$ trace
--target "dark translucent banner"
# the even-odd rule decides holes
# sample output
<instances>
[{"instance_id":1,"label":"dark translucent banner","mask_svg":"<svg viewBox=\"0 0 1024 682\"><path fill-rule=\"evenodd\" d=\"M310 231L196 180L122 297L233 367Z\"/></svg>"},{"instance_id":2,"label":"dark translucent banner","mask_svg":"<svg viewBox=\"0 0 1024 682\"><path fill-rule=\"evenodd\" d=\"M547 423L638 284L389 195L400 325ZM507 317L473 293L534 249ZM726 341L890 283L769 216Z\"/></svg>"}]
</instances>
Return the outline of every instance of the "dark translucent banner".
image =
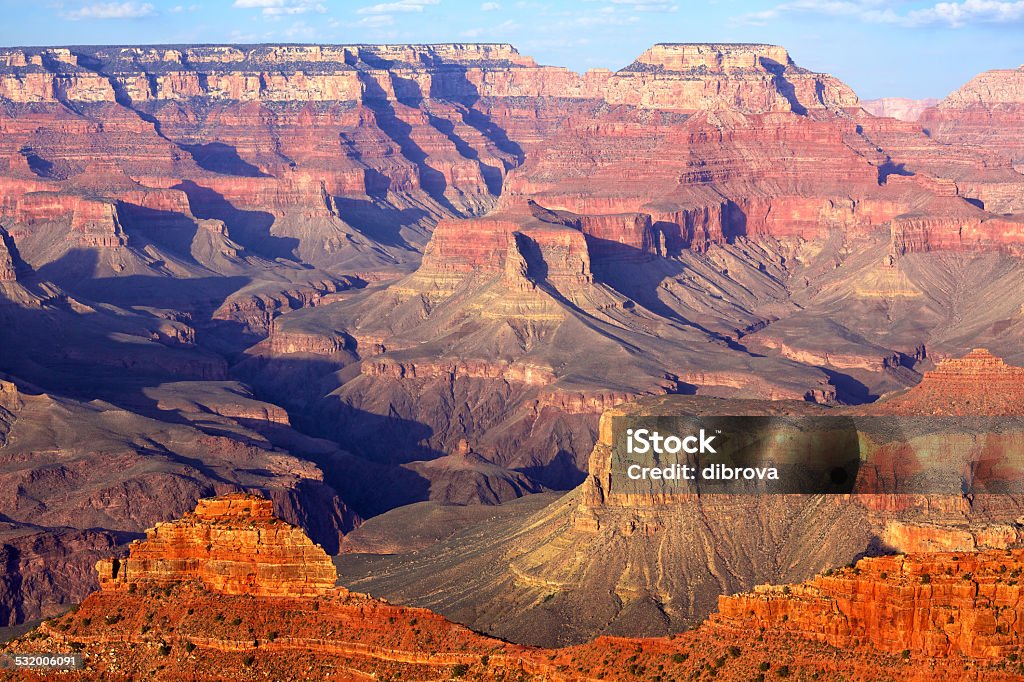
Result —
<instances>
[{"instance_id":1,"label":"dark translucent banner","mask_svg":"<svg viewBox=\"0 0 1024 682\"><path fill-rule=\"evenodd\" d=\"M1014 417L805 417L622 416L613 418L613 444L610 468L612 493L634 494L854 494L969 495L984 493L1024 493L1024 420Z\"/></svg>"}]
</instances>

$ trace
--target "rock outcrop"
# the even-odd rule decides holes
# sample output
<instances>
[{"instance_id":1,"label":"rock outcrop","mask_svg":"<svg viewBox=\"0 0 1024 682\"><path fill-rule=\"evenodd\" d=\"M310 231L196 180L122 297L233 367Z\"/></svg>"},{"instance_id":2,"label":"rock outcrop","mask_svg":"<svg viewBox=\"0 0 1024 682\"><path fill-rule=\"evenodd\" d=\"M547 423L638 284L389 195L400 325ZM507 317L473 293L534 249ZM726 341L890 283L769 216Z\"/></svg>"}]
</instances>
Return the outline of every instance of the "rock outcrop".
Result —
<instances>
[{"instance_id":1,"label":"rock outcrop","mask_svg":"<svg viewBox=\"0 0 1024 682\"><path fill-rule=\"evenodd\" d=\"M262 497L246 494L234 494L199 501L194 513L166 523L161 523L146 531L147 540L132 542L126 559L103 559L97 565L101 589L127 589L131 585L165 586L194 579L211 591L224 594L267 596L318 596L334 590L336 572L330 558L322 548L313 544L302 530L275 517L272 501Z\"/></svg>"},{"instance_id":2,"label":"rock outcrop","mask_svg":"<svg viewBox=\"0 0 1024 682\"><path fill-rule=\"evenodd\" d=\"M28 267L21 259L13 240L7 231L0 227L0 284L7 282L15 282L22 276L27 273Z\"/></svg>"}]
</instances>

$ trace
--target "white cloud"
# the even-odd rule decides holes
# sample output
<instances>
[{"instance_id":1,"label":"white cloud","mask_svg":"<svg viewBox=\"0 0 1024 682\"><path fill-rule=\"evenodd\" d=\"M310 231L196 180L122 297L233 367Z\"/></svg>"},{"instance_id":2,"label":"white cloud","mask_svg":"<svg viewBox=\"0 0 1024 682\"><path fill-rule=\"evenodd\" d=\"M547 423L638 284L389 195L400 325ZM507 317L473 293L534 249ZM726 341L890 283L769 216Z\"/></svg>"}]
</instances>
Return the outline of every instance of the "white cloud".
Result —
<instances>
[{"instance_id":1,"label":"white cloud","mask_svg":"<svg viewBox=\"0 0 1024 682\"><path fill-rule=\"evenodd\" d=\"M668 0L611 0L612 4L629 6L632 9L639 12L673 12L679 8L675 3Z\"/></svg>"},{"instance_id":2,"label":"white cloud","mask_svg":"<svg viewBox=\"0 0 1024 682\"><path fill-rule=\"evenodd\" d=\"M438 5L441 0L397 0L394 2L382 3L364 7L357 9L356 13L360 15L385 14L398 13L421 12L428 6Z\"/></svg>"},{"instance_id":3,"label":"white cloud","mask_svg":"<svg viewBox=\"0 0 1024 682\"><path fill-rule=\"evenodd\" d=\"M480 7L481 11L487 12L499 10L501 6L498 2L485 2Z\"/></svg>"},{"instance_id":4,"label":"white cloud","mask_svg":"<svg viewBox=\"0 0 1024 682\"><path fill-rule=\"evenodd\" d=\"M973 23L1014 23L1024 20L1024 0L1012 1L988 0L964 0L960 2L940 2L930 8L912 11L907 14L907 19L914 24L946 23L954 27L959 27Z\"/></svg>"},{"instance_id":5,"label":"white cloud","mask_svg":"<svg viewBox=\"0 0 1024 682\"><path fill-rule=\"evenodd\" d=\"M316 35L316 30L304 21L297 21L287 28L284 31L285 36L290 39L313 39Z\"/></svg>"},{"instance_id":6,"label":"white cloud","mask_svg":"<svg viewBox=\"0 0 1024 682\"><path fill-rule=\"evenodd\" d=\"M150 3L140 3L130 2L118 2L98 3L84 6L76 10L66 13L64 17L71 20L96 19L129 19L149 17L156 14L154 5Z\"/></svg>"},{"instance_id":7,"label":"white cloud","mask_svg":"<svg viewBox=\"0 0 1024 682\"><path fill-rule=\"evenodd\" d=\"M1024 21L1024 0L957 0L937 3L929 7L898 12L891 7L892 3L887 0L792 0L766 10L742 15L736 18L741 23L762 24L788 14L817 14L855 19L867 23L888 24L912 27L931 25L945 25L956 28L978 23L1014 23Z\"/></svg>"},{"instance_id":8,"label":"white cloud","mask_svg":"<svg viewBox=\"0 0 1024 682\"><path fill-rule=\"evenodd\" d=\"M359 26L370 28L377 28L394 25L395 21L393 16L389 15L372 15L364 17L357 22L358 27Z\"/></svg>"},{"instance_id":9,"label":"white cloud","mask_svg":"<svg viewBox=\"0 0 1024 682\"><path fill-rule=\"evenodd\" d=\"M317 0L234 0L232 7L242 9L260 9L262 15L273 17L288 15L297 15L312 12L322 13L326 12L326 6Z\"/></svg>"}]
</instances>

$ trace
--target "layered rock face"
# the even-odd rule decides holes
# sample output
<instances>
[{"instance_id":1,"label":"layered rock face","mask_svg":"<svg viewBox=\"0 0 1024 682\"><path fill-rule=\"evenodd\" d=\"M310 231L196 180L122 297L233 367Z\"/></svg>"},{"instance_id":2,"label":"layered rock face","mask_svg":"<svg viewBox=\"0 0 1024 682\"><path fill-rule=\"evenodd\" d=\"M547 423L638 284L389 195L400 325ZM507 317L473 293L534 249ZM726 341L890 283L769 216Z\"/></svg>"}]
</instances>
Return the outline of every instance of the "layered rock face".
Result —
<instances>
[{"instance_id":1,"label":"layered rock face","mask_svg":"<svg viewBox=\"0 0 1024 682\"><path fill-rule=\"evenodd\" d=\"M301 529L275 518L272 501L259 496L236 494L200 500L194 513L147 530L145 541L131 543L127 559L102 559L97 565L101 589L126 589L129 584L163 586L195 579L211 591L225 594L245 594L261 596L320 596L334 589L336 574L333 563L321 547L313 544Z\"/></svg>"},{"instance_id":2,"label":"layered rock face","mask_svg":"<svg viewBox=\"0 0 1024 682\"><path fill-rule=\"evenodd\" d=\"M861 559L856 564L794 586L760 586L752 593L719 598L719 613L710 622L724 629L762 628L783 631L845 649L864 647L894 653L907 650L938 658L954 657L1002 660L1024 647L1023 633L1020 624L1020 578L1024 551L1018 549L975 553L934 553Z\"/></svg>"},{"instance_id":3,"label":"layered rock face","mask_svg":"<svg viewBox=\"0 0 1024 682\"><path fill-rule=\"evenodd\" d=\"M796 68L783 48L761 45L657 45L621 72L593 71L581 76L565 69L539 66L507 45L412 46L116 47L5 50L0 69L0 97L13 103L3 150L13 182L5 185L4 212L36 233L48 222L69 223L78 245L126 252L150 264L172 255L223 271L223 259L295 256L328 268L343 263L370 270L414 260L438 218L478 214L492 207L507 172L521 163L526 152L569 119L608 105L682 112L729 108L752 112L835 110L856 105L856 96L835 79ZM187 246L201 236L211 241L218 260ZM38 266L60 255L32 248L29 260ZM141 248L151 240L161 253ZM317 141L340 138L340 147ZM551 104L569 99L569 109Z\"/></svg>"},{"instance_id":4,"label":"layered rock face","mask_svg":"<svg viewBox=\"0 0 1024 682\"><path fill-rule=\"evenodd\" d=\"M0 226L0 283L17 281L19 277L27 273L27 267L20 257L13 240L7 232Z\"/></svg>"},{"instance_id":5,"label":"layered rock face","mask_svg":"<svg viewBox=\"0 0 1024 682\"><path fill-rule=\"evenodd\" d=\"M968 145L985 151L992 165L1003 164L1020 169L1024 163L1024 146L1018 133L1024 114L1024 67L1015 69L993 70L979 75L943 100L935 107L925 111L918 121L933 138L948 145ZM1017 211L1021 210L1019 199L1014 203L1013 197L998 196L985 203L998 207L997 201L1010 206Z\"/></svg>"},{"instance_id":6,"label":"layered rock face","mask_svg":"<svg viewBox=\"0 0 1024 682\"><path fill-rule=\"evenodd\" d=\"M442 44L438 45L326 45L293 46L131 47L8 49L0 53L0 65L6 68L0 81L0 96L19 103L65 100L84 103L115 102L121 97L136 105L159 100L182 101L197 97L234 101L287 102L357 102L379 98L400 101L426 96L453 99L487 97L577 98L684 111L733 104L760 111L857 106L857 97L848 87L832 77L796 68L785 49L774 45L740 44L658 44L645 52L629 67L617 73L596 69L581 76L564 68L540 66L508 44Z\"/></svg>"}]
</instances>

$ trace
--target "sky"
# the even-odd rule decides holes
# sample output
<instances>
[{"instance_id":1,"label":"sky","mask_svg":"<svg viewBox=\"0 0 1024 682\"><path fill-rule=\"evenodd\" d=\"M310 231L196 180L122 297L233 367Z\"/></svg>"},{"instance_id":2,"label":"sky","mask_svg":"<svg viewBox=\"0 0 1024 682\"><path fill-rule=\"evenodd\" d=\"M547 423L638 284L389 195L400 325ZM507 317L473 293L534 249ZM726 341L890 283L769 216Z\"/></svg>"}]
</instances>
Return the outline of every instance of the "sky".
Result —
<instances>
[{"instance_id":1,"label":"sky","mask_svg":"<svg viewBox=\"0 0 1024 682\"><path fill-rule=\"evenodd\" d=\"M592 67L620 69L655 42L762 42L786 46L799 66L833 74L852 86L862 98L891 97L944 97L978 73L992 68L1014 68L1024 63L1024 0L560 0L548 2L529 0L123 0L0 0L0 46L37 45L295 42L354 43L508 42L539 62L584 71Z\"/></svg>"}]
</instances>

